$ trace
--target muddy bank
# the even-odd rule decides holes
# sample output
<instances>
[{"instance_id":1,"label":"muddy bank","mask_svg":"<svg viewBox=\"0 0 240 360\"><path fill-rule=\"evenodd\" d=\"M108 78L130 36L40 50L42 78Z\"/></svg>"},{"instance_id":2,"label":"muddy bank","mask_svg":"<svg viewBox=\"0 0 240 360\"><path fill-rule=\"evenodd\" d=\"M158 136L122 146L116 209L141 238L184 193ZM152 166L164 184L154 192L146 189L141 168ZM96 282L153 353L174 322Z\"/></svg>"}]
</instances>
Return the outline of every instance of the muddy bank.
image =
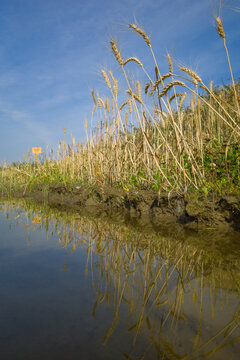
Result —
<instances>
[{"instance_id":1,"label":"muddy bank","mask_svg":"<svg viewBox=\"0 0 240 360\"><path fill-rule=\"evenodd\" d=\"M91 186L86 185L67 187L63 185L53 185L46 187L40 187L24 194L21 192L14 193L12 196L30 198L42 202L47 202L49 206L60 209L65 210L69 209L79 211L84 210L91 213L106 212L113 212L127 215L130 219L138 222L142 225L146 224L150 222L154 224L171 224L175 223L180 224L185 228L194 229L210 227L223 228L240 232L240 196L230 196L222 197L214 195L204 196L195 193L191 193L182 197L172 194L163 193L159 195L156 191L148 190L140 190L132 189L128 191L111 187Z\"/></svg>"}]
</instances>

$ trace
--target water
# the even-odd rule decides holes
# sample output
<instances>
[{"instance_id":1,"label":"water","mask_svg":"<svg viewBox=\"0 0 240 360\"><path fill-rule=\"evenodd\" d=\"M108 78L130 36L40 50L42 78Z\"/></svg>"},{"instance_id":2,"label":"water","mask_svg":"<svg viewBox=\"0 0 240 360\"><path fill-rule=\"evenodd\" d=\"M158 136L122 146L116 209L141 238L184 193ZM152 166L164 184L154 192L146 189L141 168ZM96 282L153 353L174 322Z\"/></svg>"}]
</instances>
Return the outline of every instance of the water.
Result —
<instances>
[{"instance_id":1,"label":"water","mask_svg":"<svg viewBox=\"0 0 240 360\"><path fill-rule=\"evenodd\" d=\"M127 223L122 219L96 218L50 210L47 206L43 207L21 201L5 201L0 204L0 358L5 360L66 359L162 359L230 359L240 359L240 306L239 302L240 284L240 247L239 234L229 235L210 230L200 233L183 233L180 228L169 232L161 227L153 229L150 225L140 228Z\"/></svg>"}]
</instances>

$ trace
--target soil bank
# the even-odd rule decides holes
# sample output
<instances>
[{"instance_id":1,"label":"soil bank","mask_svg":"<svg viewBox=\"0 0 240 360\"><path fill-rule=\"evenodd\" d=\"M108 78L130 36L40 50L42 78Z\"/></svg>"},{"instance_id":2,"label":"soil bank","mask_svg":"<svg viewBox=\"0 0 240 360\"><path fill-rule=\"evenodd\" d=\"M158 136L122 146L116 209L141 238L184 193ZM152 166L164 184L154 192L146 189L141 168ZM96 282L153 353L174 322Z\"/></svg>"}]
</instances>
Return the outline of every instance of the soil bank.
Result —
<instances>
[{"instance_id":1,"label":"soil bank","mask_svg":"<svg viewBox=\"0 0 240 360\"><path fill-rule=\"evenodd\" d=\"M50 207L65 210L85 211L94 214L101 212L126 214L131 219L144 225L150 222L157 225L164 224L180 224L185 228L191 229L214 228L240 232L240 196L236 195L221 196L215 195L201 196L195 192L182 196L171 193L164 193L158 194L156 191L143 189L131 189L127 191L117 188L98 185L92 186L86 185L70 186L59 184L40 186L34 190L25 192L15 192L10 196L29 198L42 202L47 202Z\"/></svg>"}]
</instances>

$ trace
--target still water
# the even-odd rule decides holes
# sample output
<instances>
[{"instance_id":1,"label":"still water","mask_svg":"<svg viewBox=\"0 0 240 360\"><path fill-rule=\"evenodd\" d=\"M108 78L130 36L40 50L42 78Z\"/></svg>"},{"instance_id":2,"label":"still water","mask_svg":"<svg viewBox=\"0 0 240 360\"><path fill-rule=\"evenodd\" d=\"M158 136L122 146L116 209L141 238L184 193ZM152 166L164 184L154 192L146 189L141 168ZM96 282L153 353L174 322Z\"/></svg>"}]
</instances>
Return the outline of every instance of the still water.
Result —
<instances>
[{"instance_id":1,"label":"still water","mask_svg":"<svg viewBox=\"0 0 240 360\"><path fill-rule=\"evenodd\" d=\"M147 225L140 228L126 222L124 218L110 219L106 216L88 217L83 214L54 211L45 206L36 205L26 202L13 200L0 202L0 359L8 360L63 359L71 360L80 359L161 359L218 359L240 359L240 234L225 235L210 229L201 234L184 232L179 228L169 232L161 227L155 228Z\"/></svg>"}]
</instances>

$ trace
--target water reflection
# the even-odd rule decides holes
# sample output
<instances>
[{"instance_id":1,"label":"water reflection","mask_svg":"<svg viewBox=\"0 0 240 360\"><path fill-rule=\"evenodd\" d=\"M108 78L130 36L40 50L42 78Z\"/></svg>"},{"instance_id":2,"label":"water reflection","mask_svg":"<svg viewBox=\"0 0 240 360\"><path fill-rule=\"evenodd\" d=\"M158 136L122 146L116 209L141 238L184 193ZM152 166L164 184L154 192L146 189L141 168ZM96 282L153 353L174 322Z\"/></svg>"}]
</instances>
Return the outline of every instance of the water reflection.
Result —
<instances>
[{"instance_id":1,"label":"water reflection","mask_svg":"<svg viewBox=\"0 0 240 360\"><path fill-rule=\"evenodd\" d=\"M108 219L91 218L80 215L53 211L49 208L21 201L5 201L1 206L1 211L12 230L16 224L22 223L27 233L28 242L31 243L31 231L45 231L48 239L57 233L59 245L66 254L78 252L79 247L86 250L85 265L85 274L91 282L95 293L96 300L89 316L94 316L107 306L112 319L107 331L102 335L102 343L107 347L111 338L120 336L119 332L125 331L128 339L128 351L121 354L124 359L201 359L205 358L214 359L239 359L240 347L240 306L239 302L240 284L240 247L233 239L232 246L221 239L221 245L206 247L206 241L215 235L213 231L208 239L201 242L198 234L182 239L180 235L173 237L165 236L157 232L140 230ZM68 259L67 255L63 265L63 270L68 270ZM128 315L118 328L124 312Z\"/></svg>"}]
</instances>

